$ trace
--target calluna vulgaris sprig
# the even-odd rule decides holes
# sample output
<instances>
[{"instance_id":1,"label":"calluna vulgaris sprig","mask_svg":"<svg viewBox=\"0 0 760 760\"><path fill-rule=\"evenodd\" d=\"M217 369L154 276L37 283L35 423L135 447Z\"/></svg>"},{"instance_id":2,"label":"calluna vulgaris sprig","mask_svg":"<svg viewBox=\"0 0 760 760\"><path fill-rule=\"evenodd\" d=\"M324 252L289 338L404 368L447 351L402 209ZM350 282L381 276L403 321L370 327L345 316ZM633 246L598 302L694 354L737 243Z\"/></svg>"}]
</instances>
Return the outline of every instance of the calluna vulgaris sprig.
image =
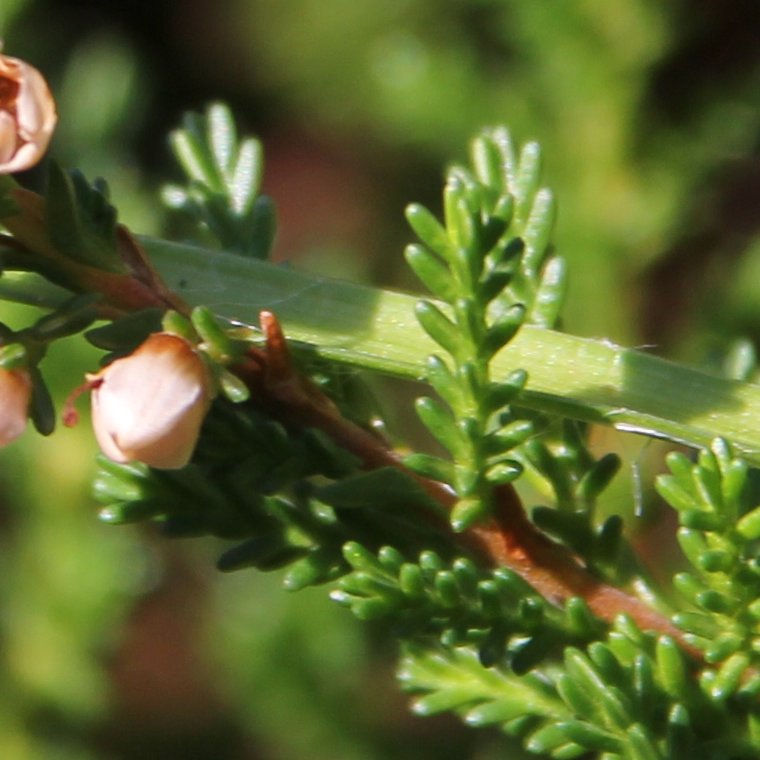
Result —
<instances>
[{"instance_id":1,"label":"calluna vulgaris sprig","mask_svg":"<svg viewBox=\"0 0 760 760\"><path fill-rule=\"evenodd\" d=\"M605 760L756 759L760 750L760 605L760 509L754 474L725 440L717 440L694 461L680 452L667 458L672 474L660 476L657 489L680 516L679 542L692 568L674 577L675 594L648 581L623 534L623 522L616 514L600 520L596 504L621 464L614 454L591 454L585 424L520 406L531 377L519 366L497 383L491 362L525 325L556 328L565 287L565 265L550 246L555 201L540 179L540 150L534 142L517 152L504 128L481 132L472 143L470 167L454 166L445 181L443 222L417 204L406 215L421 242L407 248L407 261L433 296L418 304L416 317L440 350L427 361L426 378L439 397L420 399L417 413L448 456L416 451L402 460L372 427L376 409L359 403L361 379L343 374L318 356L319 347L288 347L274 313L262 311L260 327L222 321L206 305L192 309L161 280L136 239L119 223L105 185L52 165L44 199L3 178L0 216L7 231L0 240L5 271L31 271L53 284L39 300L52 310L23 331L0 328L0 386L4 407L3 444L22 433L28 413L43 433L52 432L55 413L39 367L51 342L87 328L96 317L111 321L85 333L92 344L106 352L105 367L89 376L104 453L94 487L104 521L116 524L149 520L169 536L212 535L232 542L218 562L220 570L281 569L286 590L330 582L332 598L363 620L385 619L402 643L401 683L416 695L412 708L422 715L454 710L472 727L496 726L536 754L560 759L593 756ZM171 142L188 182L167 188L164 199L191 220L197 239L245 256L265 258L271 247L275 220L271 201L261 194L262 150L256 139L239 140L229 110L215 103L205 115L189 115ZM3 55L0 80L40 97L46 118L36 125L10 103L0 102L0 171L39 159L55 113L35 71ZM524 475L546 503L526 514L514 484ZM167 378L179 382L177 398L162 396ZM651 610L629 592L633 586L661 609Z\"/></svg>"}]
</instances>

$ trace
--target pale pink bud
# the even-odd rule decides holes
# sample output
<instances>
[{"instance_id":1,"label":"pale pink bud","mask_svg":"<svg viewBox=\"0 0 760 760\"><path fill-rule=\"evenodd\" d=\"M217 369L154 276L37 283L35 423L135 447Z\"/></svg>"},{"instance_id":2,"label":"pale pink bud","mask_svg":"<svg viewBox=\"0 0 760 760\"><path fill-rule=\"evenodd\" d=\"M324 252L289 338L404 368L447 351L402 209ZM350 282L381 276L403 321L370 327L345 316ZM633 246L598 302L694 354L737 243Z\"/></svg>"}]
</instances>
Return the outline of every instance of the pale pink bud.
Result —
<instances>
[{"instance_id":1,"label":"pale pink bud","mask_svg":"<svg viewBox=\"0 0 760 760\"><path fill-rule=\"evenodd\" d=\"M116 462L139 461L159 469L179 469L187 464L194 450L203 420L211 401L211 385L208 371L203 361L192 345L184 339L168 333L158 333L151 336L129 356L116 360L94 375L90 375L93 426L97 440L104 454Z\"/></svg>"},{"instance_id":2,"label":"pale pink bud","mask_svg":"<svg viewBox=\"0 0 760 760\"><path fill-rule=\"evenodd\" d=\"M20 436L25 430L27 422L28 410L32 389L31 379L27 371L23 369L8 370L0 368L0 446L4 446L10 443Z\"/></svg>"},{"instance_id":3,"label":"pale pink bud","mask_svg":"<svg viewBox=\"0 0 760 760\"><path fill-rule=\"evenodd\" d=\"M55 103L45 80L38 70L21 60L0 54L0 174L4 174L24 170L36 164L44 153L51 138L57 119Z\"/></svg>"}]
</instances>

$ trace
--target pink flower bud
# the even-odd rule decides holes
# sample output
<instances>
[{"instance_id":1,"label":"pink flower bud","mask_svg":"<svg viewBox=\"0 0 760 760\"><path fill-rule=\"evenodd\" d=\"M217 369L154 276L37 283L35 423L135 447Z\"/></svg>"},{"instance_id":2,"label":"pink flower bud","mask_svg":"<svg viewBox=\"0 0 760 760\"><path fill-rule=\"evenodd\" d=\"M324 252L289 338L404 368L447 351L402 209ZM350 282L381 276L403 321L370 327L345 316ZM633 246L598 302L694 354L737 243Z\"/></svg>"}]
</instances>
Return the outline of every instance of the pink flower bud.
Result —
<instances>
[{"instance_id":1,"label":"pink flower bud","mask_svg":"<svg viewBox=\"0 0 760 760\"><path fill-rule=\"evenodd\" d=\"M93 425L97 440L104 454L114 461L123 463L136 460L160 469L179 469L187 464L195 447L203 419L210 405L211 385L208 371L200 356L188 341L169 333L158 333L151 336L129 356L116 360L94 375L87 375L93 389L91 396Z\"/></svg>"},{"instance_id":2,"label":"pink flower bud","mask_svg":"<svg viewBox=\"0 0 760 760\"><path fill-rule=\"evenodd\" d=\"M0 54L0 173L9 173L24 170L36 164L44 153L51 138L57 119L54 101L46 82L38 70L22 61Z\"/></svg>"},{"instance_id":3,"label":"pink flower bud","mask_svg":"<svg viewBox=\"0 0 760 760\"><path fill-rule=\"evenodd\" d=\"M28 410L32 389L31 379L27 371L23 369L8 370L0 368L0 446L4 446L10 443L20 436L25 430L27 422Z\"/></svg>"}]
</instances>

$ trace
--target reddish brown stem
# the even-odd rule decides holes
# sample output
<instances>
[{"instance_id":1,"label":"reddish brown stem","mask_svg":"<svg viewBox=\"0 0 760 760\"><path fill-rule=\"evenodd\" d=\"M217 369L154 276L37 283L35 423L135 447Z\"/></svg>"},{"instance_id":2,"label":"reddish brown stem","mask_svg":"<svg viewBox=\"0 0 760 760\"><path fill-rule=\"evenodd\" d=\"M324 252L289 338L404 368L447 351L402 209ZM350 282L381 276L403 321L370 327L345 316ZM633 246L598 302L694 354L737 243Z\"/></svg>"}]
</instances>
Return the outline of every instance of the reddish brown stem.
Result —
<instances>
[{"instance_id":1,"label":"reddish brown stem","mask_svg":"<svg viewBox=\"0 0 760 760\"><path fill-rule=\"evenodd\" d=\"M629 615L641 629L673 637L688 654L700 659L701 653L685 641L683 633L663 615L652 609L639 599L594 577L567 548L550 540L530 522L517 493L510 484L497 489L492 521L455 536L457 541L485 557L492 566L507 566L520 575L544 597L555 603L561 603L572 597L582 597L596 616L610 623L621 613ZM236 368L237 374L246 381L268 412L290 426L316 428L327 434L339 445L358 457L366 469L392 466L403 470L423 486L429 495L449 511L458 497L444 484L417 475L406 468L398 455L376 436L344 418L332 402L318 389L295 371L283 333L274 315L263 311L261 321L266 340L266 351L252 348L245 362ZM440 520L441 530L453 532L447 520Z\"/></svg>"},{"instance_id":2,"label":"reddish brown stem","mask_svg":"<svg viewBox=\"0 0 760 760\"><path fill-rule=\"evenodd\" d=\"M631 617L642 630L670 636L679 642L682 648L695 658L701 659L703 653L686 642L683 633L670 622L667 617L651 608L641 600L617 588L604 583L587 571L567 548L550 540L529 521L517 494L511 486L498 489L494 517L491 523L471 529L486 548L490 559L498 565L504 565L516 571L544 597L559 604L574 596L583 598L596 616L610 623L619 615L624 613Z\"/></svg>"}]
</instances>

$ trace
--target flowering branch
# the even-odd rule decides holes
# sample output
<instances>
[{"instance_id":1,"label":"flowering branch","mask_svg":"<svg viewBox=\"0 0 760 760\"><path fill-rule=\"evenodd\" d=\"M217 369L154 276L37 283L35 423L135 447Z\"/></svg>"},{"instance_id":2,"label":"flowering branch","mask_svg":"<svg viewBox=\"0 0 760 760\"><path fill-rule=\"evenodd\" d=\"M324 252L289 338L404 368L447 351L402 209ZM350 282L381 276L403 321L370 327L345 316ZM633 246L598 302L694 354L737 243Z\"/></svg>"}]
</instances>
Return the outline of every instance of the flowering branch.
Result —
<instances>
[{"instance_id":1,"label":"flowering branch","mask_svg":"<svg viewBox=\"0 0 760 760\"><path fill-rule=\"evenodd\" d=\"M625 541L619 516L597 520L596 501L621 464L615 454L594 458L577 419L698 444L727 429L747 458L760 462L760 439L749 416L760 410L759 390L682 368L637 352L554 332L565 290L565 265L548 244L555 210L552 193L540 185L540 149L533 142L516 151L505 129L486 130L473 141L471 167L454 166L447 176L442 223L420 205L410 205L406 215L420 241L406 248L407 261L433 296L426 300L318 279L263 263L275 233L272 203L260 194L261 150L256 140L238 142L228 110L215 104L206 117L188 117L171 141L189 182L166 191L169 201L233 254L136 238L118 222L105 185L51 165L44 199L0 175L1 248L5 269L40 276L60 289L43 296L52 311L19 332L0 324L0 446L22 434L29 415L42 433L52 432L54 413L39 367L52 340L87 329L97 317L112 321L85 333L90 342L110 353L76 393L90 392L95 433L104 455L97 491L109 506L100 514L111 523L154 518L172 535L207 533L241 541L218 560L220 569L289 567L283 582L289 590L335 580L334 598L363 618L392 617L412 646L404 677L410 688L426 692L424 710L456 708L477 724L496 723L525 738L527 748L565 758L596 750L633 758L659 758L692 715L711 716L695 733L733 722L757 737L759 578L756 550L760 519L746 499L747 465L725 441L713 442L692 468L686 458L670 457L672 475L659 479L659 488L681 518L679 538L696 572L677 576L674 584L694 608L670 619L623 589L645 587L646 579ZM438 396L417 400L419 417L447 453L400 456L339 391L332 365L344 363L427 380ZM41 157L55 120L53 101L36 70L0 55L0 172L23 169ZM528 469L554 498L554 507L537 507L529 517L513 483ZM285 332L329 365L317 372L286 342ZM74 422L73 395L63 417Z\"/></svg>"},{"instance_id":2,"label":"flowering branch","mask_svg":"<svg viewBox=\"0 0 760 760\"><path fill-rule=\"evenodd\" d=\"M170 342L191 357L196 355L182 337L151 337L130 358L118 360L96 375L90 375L87 386L92 392L96 434L105 452L118 461L140 459L159 467L182 467L190 458L211 393L201 367L198 375L181 371L178 376L188 390L170 394L178 403L176 420L150 413L161 394L174 363L156 341ZM16 254L14 265L42 273L49 279L76 292L99 293L103 299L98 308L101 316L113 317L151 307L171 309L188 316L190 312L183 299L166 286L142 248L125 227L113 224L109 232L114 249L99 248L90 260L73 257L56 245L49 206L61 198L42 198L14 185L8 176L0 178L14 211L2 218ZM517 570L546 597L561 602L572 596L583 596L596 613L608 621L625 611L645 627L679 636L673 626L636 600L593 579L566 549L550 541L530 523L512 485L498 487L495 514L487 523L473 527L462 541L475 544L493 565L505 564ZM235 374L244 381L257 404L288 425L318 428L360 459L365 468L394 467L411 474L446 511L457 502L450 488L429 478L412 473L380 439L342 417L334 403L294 369L278 320L267 310L260 315L267 351L249 348L245 360L231 367ZM161 386L140 384L143 358L168 362L166 372L153 371ZM77 188L54 172L68 199L75 205ZM139 398L130 399L131 388L140 389ZM133 410L125 419L121 410L125 405ZM151 424L133 422L153 418Z\"/></svg>"}]
</instances>

